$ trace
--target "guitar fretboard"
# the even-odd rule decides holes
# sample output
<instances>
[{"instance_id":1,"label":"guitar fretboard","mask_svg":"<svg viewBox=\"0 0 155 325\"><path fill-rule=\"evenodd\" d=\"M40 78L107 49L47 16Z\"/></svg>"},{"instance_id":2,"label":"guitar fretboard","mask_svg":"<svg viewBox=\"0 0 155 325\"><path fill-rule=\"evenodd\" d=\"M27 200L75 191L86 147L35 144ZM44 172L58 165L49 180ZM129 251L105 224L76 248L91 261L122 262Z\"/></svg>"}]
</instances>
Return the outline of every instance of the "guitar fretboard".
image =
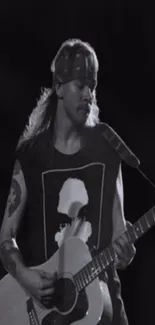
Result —
<instances>
[{"instance_id":1,"label":"guitar fretboard","mask_svg":"<svg viewBox=\"0 0 155 325\"><path fill-rule=\"evenodd\" d=\"M77 273L74 276L74 280L77 287L78 291L81 291L83 289L93 281L101 272L106 270L111 264L115 262L115 254L114 249L112 244L109 245L109 246L100 253L93 258L91 262L90 262L83 268ZM139 219L138 220L133 226L124 232L129 236L131 242L134 243L154 225L155 225L155 206L151 209Z\"/></svg>"}]
</instances>

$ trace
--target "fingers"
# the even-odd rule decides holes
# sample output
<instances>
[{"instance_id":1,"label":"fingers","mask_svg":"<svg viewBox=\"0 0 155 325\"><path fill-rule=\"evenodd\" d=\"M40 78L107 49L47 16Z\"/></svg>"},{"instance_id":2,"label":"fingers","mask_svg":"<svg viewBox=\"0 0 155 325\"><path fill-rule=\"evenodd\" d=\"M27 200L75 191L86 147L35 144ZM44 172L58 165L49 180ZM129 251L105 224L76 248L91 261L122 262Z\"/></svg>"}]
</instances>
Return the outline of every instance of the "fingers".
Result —
<instances>
[{"instance_id":1,"label":"fingers","mask_svg":"<svg viewBox=\"0 0 155 325\"><path fill-rule=\"evenodd\" d=\"M41 284L41 288L40 289L45 291L45 290L49 289L49 288L54 286L55 282L55 280L54 279L48 280L49 279L44 279Z\"/></svg>"},{"instance_id":2,"label":"fingers","mask_svg":"<svg viewBox=\"0 0 155 325\"><path fill-rule=\"evenodd\" d=\"M45 290L53 287L55 282L57 278L57 274L56 272L52 274L46 272L41 270L39 270L39 272L42 278L41 287L40 289L45 291Z\"/></svg>"},{"instance_id":3,"label":"fingers","mask_svg":"<svg viewBox=\"0 0 155 325\"><path fill-rule=\"evenodd\" d=\"M130 242L125 234L122 235L122 236L117 239L118 240L114 242L113 245L115 251L118 256L124 255L124 254L128 256L129 255L134 255L136 251L136 250L133 244Z\"/></svg>"},{"instance_id":4,"label":"fingers","mask_svg":"<svg viewBox=\"0 0 155 325\"><path fill-rule=\"evenodd\" d=\"M53 300L53 296L55 292L54 283L54 278L53 276L51 280L51 276L50 275L49 280L45 279L44 280L42 287L42 288L43 289L39 290L40 298L41 303L47 308L51 308L51 305Z\"/></svg>"},{"instance_id":5,"label":"fingers","mask_svg":"<svg viewBox=\"0 0 155 325\"><path fill-rule=\"evenodd\" d=\"M52 280L54 280L57 276L57 272L55 271L54 273L50 273L43 270L39 270L39 272L43 279Z\"/></svg>"},{"instance_id":6,"label":"fingers","mask_svg":"<svg viewBox=\"0 0 155 325\"><path fill-rule=\"evenodd\" d=\"M121 256L126 256L126 258L131 257L129 256L134 256L136 252L136 249L133 244L127 241L122 238L118 238L120 239L116 241L118 242L115 242L113 246L114 246L114 249L117 255L121 258Z\"/></svg>"},{"instance_id":7,"label":"fingers","mask_svg":"<svg viewBox=\"0 0 155 325\"><path fill-rule=\"evenodd\" d=\"M55 289L53 288L50 288L46 289L41 289L40 292L40 296L43 297L52 297L53 293L54 295Z\"/></svg>"},{"instance_id":8,"label":"fingers","mask_svg":"<svg viewBox=\"0 0 155 325\"><path fill-rule=\"evenodd\" d=\"M113 245L114 251L116 255L115 259L116 267L120 269L123 269L127 267L132 261L136 253L136 249L134 245L132 243L127 233L125 232L118 238L113 243ZM128 223L127 228L130 227L130 228L133 226Z\"/></svg>"}]
</instances>

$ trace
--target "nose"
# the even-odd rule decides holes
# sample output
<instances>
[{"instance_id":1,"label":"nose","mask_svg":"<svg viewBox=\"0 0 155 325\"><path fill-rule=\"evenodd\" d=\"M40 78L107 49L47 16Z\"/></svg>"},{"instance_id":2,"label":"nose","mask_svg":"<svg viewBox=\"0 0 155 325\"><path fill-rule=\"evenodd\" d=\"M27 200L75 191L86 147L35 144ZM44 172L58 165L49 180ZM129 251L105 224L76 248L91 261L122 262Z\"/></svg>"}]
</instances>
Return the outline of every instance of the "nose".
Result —
<instances>
[{"instance_id":1,"label":"nose","mask_svg":"<svg viewBox=\"0 0 155 325\"><path fill-rule=\"evenodd\" d=\"M85 84L83 91L83 97L84 101L86 101L91 102L92 100L92 93L90 88L86 85Z\"/></svg>"}]
</instances>

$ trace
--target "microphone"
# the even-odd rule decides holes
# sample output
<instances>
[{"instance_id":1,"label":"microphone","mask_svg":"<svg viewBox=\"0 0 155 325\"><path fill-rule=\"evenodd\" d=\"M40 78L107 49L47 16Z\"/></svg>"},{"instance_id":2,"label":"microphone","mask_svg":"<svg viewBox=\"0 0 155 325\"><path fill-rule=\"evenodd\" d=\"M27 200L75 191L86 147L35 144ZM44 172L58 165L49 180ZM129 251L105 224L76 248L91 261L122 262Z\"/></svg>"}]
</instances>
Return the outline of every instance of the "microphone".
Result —
<instances>
[{"instance_id":1,"label":"microphone","mask_svg":"<svg viewBox=\"0 0 155 325\"><path fill-rule=\"evenodd\" d=\"M138 168L140 164L140 161L136 156L128 147L120 137L108 124L102 123L103 131L103 135L110 144L118 153L121 158L130 166L134 168Z\"/></svg>"}]
</instances>

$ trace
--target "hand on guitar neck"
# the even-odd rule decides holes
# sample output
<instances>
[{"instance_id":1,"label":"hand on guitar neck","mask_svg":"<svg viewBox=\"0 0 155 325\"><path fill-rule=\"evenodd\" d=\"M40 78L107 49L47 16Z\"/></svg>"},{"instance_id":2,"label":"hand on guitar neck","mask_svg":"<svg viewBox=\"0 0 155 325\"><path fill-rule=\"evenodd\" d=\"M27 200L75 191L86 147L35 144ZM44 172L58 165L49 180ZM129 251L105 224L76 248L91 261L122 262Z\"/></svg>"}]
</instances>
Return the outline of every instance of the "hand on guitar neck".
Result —
<instances>
[{"instance_id":1,"label":"hand on guitar neck","mask_svg":"<svg viewBox=\"0 0 155 325\"><path fill-rule=\"evenodd\" d=\"M136 249L131 240L129 237L128 233L125 232L112 244L115 252L116 254L116 265L117 269L123 270L124 269L131 263L136 253ZM132 224L128 221L126 221L128 231L131 227L132 229Z\"/></svg>"}]
</instances>

